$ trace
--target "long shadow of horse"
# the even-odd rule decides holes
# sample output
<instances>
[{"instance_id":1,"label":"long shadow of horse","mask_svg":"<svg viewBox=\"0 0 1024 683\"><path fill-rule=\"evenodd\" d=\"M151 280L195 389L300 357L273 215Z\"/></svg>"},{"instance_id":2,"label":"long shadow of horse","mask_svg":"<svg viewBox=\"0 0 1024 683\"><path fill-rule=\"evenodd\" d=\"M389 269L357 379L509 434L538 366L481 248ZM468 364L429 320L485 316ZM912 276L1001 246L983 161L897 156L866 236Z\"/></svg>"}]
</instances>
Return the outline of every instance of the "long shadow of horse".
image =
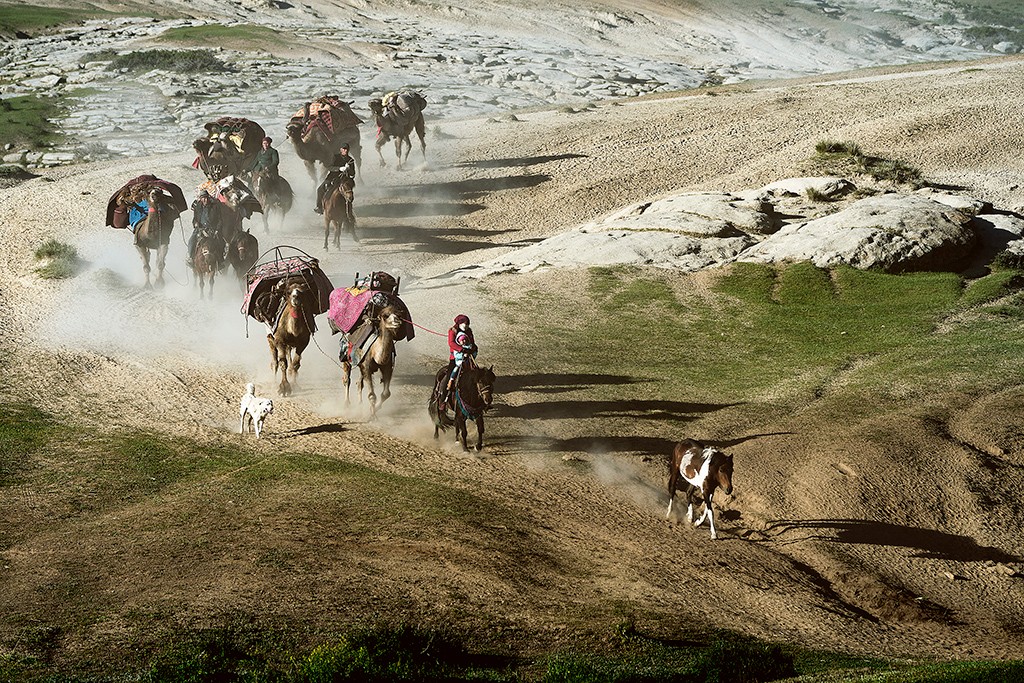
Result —
<instances>
[{"instance_id":1,"label":"long shadow of horse","mask_svg":"<svg viewBox=\"0 0 1024 683\"><path fill-rule=\"evenodd\" d=\"M596 401L566 400L529 403L517 406L497 405L492 412L498 416L531 419L568 419L628 417L636 419L682 421L695 418L697 414L711 413L732 406L736 404L705 404L664 400L639 401L635 400L612 400Z\"/></svg>"},{"instance_id":2,"label":"long shadow of horse","mask_svg":"<svg viewBox=\"0 0 1024 683\"><path fill-rule=\"evenodd\" d=\"M546 163L561 160L581 158L587 158L588 155L573 153L565 153L565 154L497 159L491 160L478 160L462 162L454 165L457 168L491 168L514 167L522 167Z\"/></svg>"},{"instance_id":3,"label":"long shadow of horse","mask_svg":"<svg viewBox=\"0 0 1024 683\"><path fill-rule=\"evenodd\" d=\"M875 521L848 519L834 520L780 520L772 523L765 530L768 537L777 538L792 531L805 530L812 531L811 539L837 543L864 544L909 548L919 550L912 556L928 559L937 559L964 562L977 562L990 561L1007 563L1020 562L1021 558L994 547L981 546L969 537L951 534L939 531Z\"/></svg>"},{"instance_id":4,"label":"long shadow of horse","mask_svg":"<svg viewBox=\"0 0 1024 683\"><path fill-rule=\"evenodd\" d=\"M515 229L492 231L468 229L436 229L406 225L398 225L374 230L364 230L361 235L363 245L378 246L392 245L404 252L412 250L429 253L445 255L455 255L482 249L491 249L508 246L480 239L456 239L460 237L492 237L510 232L516 232Z\"/></svg>"},{"instance_id":5,"label":"long shadow of horse","mask_svg":"<svg viewBox=\"0 0 1024 683\"><path fill-rule=\"evenodd\" d=\"M320 424L273 434L278 438L292 438L309 435L329 433L340 433L350 431L350 429L341 424L333 423Z\"/></svg>"},{"instance_id":6,"label":"long shadow of horse","mask_svg":"<svg viewBox=\"0 0 1024 683\"><path fill-rule=\"evenodd\" d=\"M625 385L650 382L654 380L621 375L580 374L536 373L505 376L500 378L500 389L502 393L506 393L526 390L539 393L558 393L582 389L597 385Z\"/></svg>"},{"instance_id":7,"label":"long shadow of horse","mask_svg":"<svg viewBox=\"0 0 1024 683\"><path fill-rule=\"evenodd\" d=\"M463 203L440 201L402 201L367 205L360 209L360 217L404 218L430 216L465 216L485 208L483 204L473 203Z\"/></svg>"},{"instance_id":8,"label":"long shadow of horse","mask_svg":"<svg viewBox=\"0 0 1024 683\"><path fill-rule=\"evenodd\" d=\"M670 454L676 442L672 439L647 436L592 436L563 439L540 436L510 436L492 440L491 444L525 452L561 451L611 454L634 453L646 454L657 453Z\"/></svg>"},{"instance_id":9,"label":"long shadow of horse","mask_svg":"<svg viewBox=\"0 0 1024 683\"><path fill-rule=\"evenodd\" d=\"M476 199L489 193L503 190L531 188L551 180L552 176L545 174L528 174L526 175L511 175L494 178L479 178L431 184L422 184L407 186L409 193L414 197L425 198L429 200L430 196L447 197L464 200Z\"/></svg>"}]
</instances>

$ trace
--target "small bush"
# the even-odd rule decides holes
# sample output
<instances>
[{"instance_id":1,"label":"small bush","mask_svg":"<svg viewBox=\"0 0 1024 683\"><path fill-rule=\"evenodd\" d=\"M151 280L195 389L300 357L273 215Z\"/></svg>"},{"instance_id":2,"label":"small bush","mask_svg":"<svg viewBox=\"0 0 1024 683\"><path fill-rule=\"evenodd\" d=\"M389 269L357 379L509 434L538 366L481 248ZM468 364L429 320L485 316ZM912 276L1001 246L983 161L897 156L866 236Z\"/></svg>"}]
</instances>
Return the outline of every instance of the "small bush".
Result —
<instances>
[{"instance_id":1,"label":"small bush","mask_svg":"<svg viewBox=\"0 0 1024 683\"><path fill-rule=\"evenodd\" d=\"M151 50L132 52L119 55L111 61L106 69L115 70L125 69L132 72L159 69L184 73L205 72L232 72L232 68L208 50L175 50L155 49Z\"/></svg>"},{"instance_id":2,"label":"small bush","mask_svg":"<svg viewBox=\"0 0 1024 683\"><path fill-rule=\"evenodd\" d=\"M816 144L815 149L819 155L840 155L854 157L862 157L862 152L858 144L852 141L843 141L821 140Z\"/></svg>"},{"instance_id":3,"label":"small bush","mask_svg":"<svg viewBox=\"0 0 1024 683\"><path fill-rule=\"evenodd\" d=\"M808 200L814 202L829 202L833 199L828 195L819 191L813 187L808 187L806 190L805 195Z\"/></svg>"},{"instance_id":4,"label":"small bush","mask_svg":"<svg viewBox=\"0 0 1024 683\"><path fill-rule=\"evenodd\" d=\"M876 180L886 180L901 184L919 185L921 181L921 173L919 169L897 160L869 160L865 165L865 171Z\"/></svg>"},{"instance_id":5,"label":"small bush","mask_svg":"<svg viewBox=\"0 0 1024 683\"><path fill-rule=\"evenodd\" d=\"M457 641L434 631L430 631L403 624L398 626L380 625L358 631L335 643L318 646L297 666L300 680L310 683L332 683L336 681L363 681L367 682L448 680L452 677L450 673L464 657L465 651Z\"/></svg>"},{"instance_id":6,"label":"small bush","mask_svg":"<svg viewBox=\"0 0 1024 683\"><path fill-rule=\"evenodd\" d=\"M60 242L52 238L44 242L34 253L36 261L46 261L34 270L44 279L61 279L74 276L78 269L79 261L77 251L74 246Z\"/></svg>"},{"instance_id":7,"label":"small bush","mask_svg":"<svg viewBox=\"0 0 1024 683\"><path fill-rule=\"evenodd\" d=\"M994 269L1011 270L1024 270L1024 253L1017 253L1005 250L996 255L991 264Z\"/></svg>"}]
</instances>

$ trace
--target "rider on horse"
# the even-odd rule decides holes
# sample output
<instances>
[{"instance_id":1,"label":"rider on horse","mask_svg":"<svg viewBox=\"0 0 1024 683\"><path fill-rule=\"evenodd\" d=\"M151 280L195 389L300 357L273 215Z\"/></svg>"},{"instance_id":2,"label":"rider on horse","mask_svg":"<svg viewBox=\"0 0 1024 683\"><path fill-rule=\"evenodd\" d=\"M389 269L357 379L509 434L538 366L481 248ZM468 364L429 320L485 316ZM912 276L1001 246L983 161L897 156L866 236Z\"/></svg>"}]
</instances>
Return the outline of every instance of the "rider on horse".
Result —
<instances>
[{"instance_id":1,"label":"rider on horse","mask_svg":"<svg viewBox=\"0 0 1024 683\"><path fill-rule=\"evenodd\" d=\"M317 188L317 200L314 212L322 215L324 199L339 184L346 179L353 183L356 174L355 159L349 155L350 144L345 142L340 145L338 153L334 155L331 164L328 168L328 172L324 180ZM349 208L349 218L353 218L351 204L353 198L351 190L348 190Z\"/></svg>"},{"instance_id":2,"label":"rider on horse","mask_svg":"<svg viewBox=\"0 0 1024 683\"><path fill-rule=\"evenodd\" d=\"M218 230L220 217L218 203L206 188L200 190L196 200L192 204L191 208L193 212L193 231L188 241L186 260L186 265L192 268L195 249L200 233L204 230Z\"/></svg>"},{"instance_id":3,"label":"rider on horse","mask_svg":"<svg viewBox=\"0 0 1024 683\"><path fill-rule=\"evenodd\" d=\"M254 174L264 170L270 179L276 179L279 174L278 168L280 161L278 149L271 147L273 140L269 136L263 138L261 151L256 156L251 169Z\"/></svg>"},{"instance_id":4,"label":"rider on horse","mask_svg":"<svg viewBox=\"0 0 1024 683\"><path fill-rule=\"evenodd\" d=\"M455 384L464 361L468 357L473 359L477 356L478 350L470 324L470 318L462 313L455 317L453 327L448 330L448 342L450 353L448 372L448 381L441 401L442 405L448 401L451 391Z\"/></svg>"}]
</instances>

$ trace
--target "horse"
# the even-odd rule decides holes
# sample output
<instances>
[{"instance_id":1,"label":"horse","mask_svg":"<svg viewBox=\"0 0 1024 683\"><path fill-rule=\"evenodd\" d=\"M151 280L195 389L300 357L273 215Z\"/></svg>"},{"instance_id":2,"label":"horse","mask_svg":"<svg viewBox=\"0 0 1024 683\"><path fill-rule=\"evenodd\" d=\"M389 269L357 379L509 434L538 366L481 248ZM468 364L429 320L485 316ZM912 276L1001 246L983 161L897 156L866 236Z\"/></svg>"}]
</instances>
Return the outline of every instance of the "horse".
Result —
<instances>
[{"instance_id":1,"label":"horse","mask_svg":"<svg viewBox=\"0 0 1024 683\"><path fill-rule=\"evenodd\" d=\"M312 335L313 293L302 278L292 278L280 282L275 287L280 296L286 297L277 319L277 323L272 333L267 334L267 338L272 358L271 367L276 379L277 370L281 369L281 380L279 386L279 394L286 397L292 393L292 387L288 380L289 372L294 383L301 363L301 355L307 346Z\"/></svg>"},{"instance_id":2,"label":"horse","mask_svg":"<svg viewBox=\"0 0 1024 683\"><path fill-rule=\"evenodd\" d=\"M354 348L350 342L340 355L343 372L343 380L346 390L346 404L349 403L350 374L353 365L358 365L360 372L358 389L361 402L364 383L369 385L368 398L371 410L371 416L375 416L377 409L391 396L390 385L394 370L396 357L395 343L398 330L402 329L404 322L398 310L392 306L387 306L381 310L378 318L372 322L375 328L375 338L360 356L358 348ZM376 397L373 379L373 373L380 370L382 388L380 404L376 404Z\"/></svg>"},{"instance_id":3,"label":"horse","mask_svg":"<svg viewBox=\"0 0 1024 683\"><path fill-rule=\"evenodd\" d=\"M150 251L155 249L157 270L156 283L157 288L162 288L165 283L163 275L171 235L178 212L166 195L157 186L149 190L147 199L149 206L148 216L138 223L134 236L134 244L142 259L145 276L145 289L153 288L150 278L151 269L150 262Z\"/></svg>"},{"instance_id":4,"label":"horse","mask_svg":"<svg viewBox=\"0 0 1024 683\"><path fill-rule=\"evenodd\" d=\"M233 269L236 276L242 285L244 290L246 285L245 278L247 272L255 263L259 255L259 243L257 238L247 230L238 233L228 244L226 261Z\"/></svg>"},{"instance_id":5,"label":"horse","mask_svg":"<svg viewBox=\"0 0 1024 683\"><path fill-rule=\"evenodd\" d=\"M407 160L412 147L410 134L415 131L419 139L424 160L426 160L425 151L425 124L422 112L426 105L426 100L418 93L402 92L395 97L395 104L386 110L380 98L370 99L369 107L374 116L378 129L375 146L380 159L380 168L386 166L381 149L385 143L394 137L398 171L402 169ZM403 158L403 145L405 149Z\"/></svg>"},{"instance_id":6,"label":"horse","mask_svg":"<svg viewBox=\"0 0 1024 683\"><path fill-rule=\"evenodd\" d=\"M696 526L700 526L705 519L709 520L712 540L717 538L712 504L713 496L718 488L722 488L727 495L732 493L733 457L713 447L707 447L700 442L692 439L687 439L676 443L670 463L668 488L669 502L666 518L671 518L673 504L679 478L682 477L686 483L686 494L688 505L687 518ZM693 522L693 504L701 504L694 495L700 491L705 509L699 520Z\"/></svg>"},{"instance_id":7,"label":"horse","mask_svg":"<svg viewBox=\"0 0 1024 683\"><path fill-rule=\"evenodd\" d=\"M200 298L204 299L205 281L207 275L210 280L210 297L212 301L215 278L217 273L220 269L224 260L225 244L218 231L214 228L202 227L197 239L192 262L192 270L200 289Z\"/></svg>"},{"instance_id":8,"label":"horse","mask_svg":"<svg viewBox=\"0 0 1024 683\"><path fill-rule=\"evenodd\" d=\"M279 228L283 227L286 215L291 209L294 196L291 186L285 178L279 175L270 176L265 169L253 173L253 192L263 208L262 217L265 234L269 234L269 214L273 211L279 211L281 215Z\"/></svg>"},{"instance_id":9,"label":"horse","mask_svg":"<svg viewBox=\"0 0 1024 683\"><path fill-rule=\"evenodd\" d=\"M323 207L324 225L324 251L328 250L328 239L330 235L332 223L336 226L333 239L333 243L336 248L340 248L340 236L342 231L350 232L353 240L358 241L355 230L355 218L352 206L354 198L353 192L354 180L347 176L343 176L339 184L332 189L324 199Z\"/></svg>"},{"instance_id":10,"label":"horse","mask_svg":"<svg viewBox=\"0 0 1024 683\"><path fill-rule=\"evenodd\" d=\"M438 438L439 430L443 431L454 424L456 435L456 441L460 442L464 451L468 451L467 440L467 422L470 418L476 422L478 438L475 449L479 452L483 447L484 426L483 413L491 407L493 398L493 387L496 377L493 371L493 366L485 369L478 366L468 358L460 369L457 383L449 398L454 410L454 422L448 416L447 411L448 403L443 403L440 399L448 382L449 372L447 364L439 369L435 377L435 386L428 404L428 411L435 426L434 439Z\"/></svg>"}]
</instances>

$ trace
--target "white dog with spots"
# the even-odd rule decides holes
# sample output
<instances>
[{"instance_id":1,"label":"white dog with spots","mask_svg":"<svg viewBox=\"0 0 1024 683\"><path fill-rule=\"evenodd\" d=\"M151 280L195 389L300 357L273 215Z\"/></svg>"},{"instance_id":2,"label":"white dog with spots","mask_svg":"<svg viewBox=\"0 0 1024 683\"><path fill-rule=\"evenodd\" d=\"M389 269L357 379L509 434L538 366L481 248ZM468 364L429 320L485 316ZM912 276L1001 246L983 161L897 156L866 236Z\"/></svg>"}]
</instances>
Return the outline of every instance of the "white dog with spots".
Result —
<instances>
[{"instance_id":1,"label":"white dog with spots","mask_svg":"<svg viewBox=\"0 0 1024 683\"><path fill-rule=\"evenodd\" d=\"M246 387L246 393L242 396L239 409L240 423L240 433L244 434L247 421L251 430L255 430L256 438L260 437L266 419L273 411L273 403L270 399L256 396L254 383L249 383Z\"/></svg>"}]
</instances>

